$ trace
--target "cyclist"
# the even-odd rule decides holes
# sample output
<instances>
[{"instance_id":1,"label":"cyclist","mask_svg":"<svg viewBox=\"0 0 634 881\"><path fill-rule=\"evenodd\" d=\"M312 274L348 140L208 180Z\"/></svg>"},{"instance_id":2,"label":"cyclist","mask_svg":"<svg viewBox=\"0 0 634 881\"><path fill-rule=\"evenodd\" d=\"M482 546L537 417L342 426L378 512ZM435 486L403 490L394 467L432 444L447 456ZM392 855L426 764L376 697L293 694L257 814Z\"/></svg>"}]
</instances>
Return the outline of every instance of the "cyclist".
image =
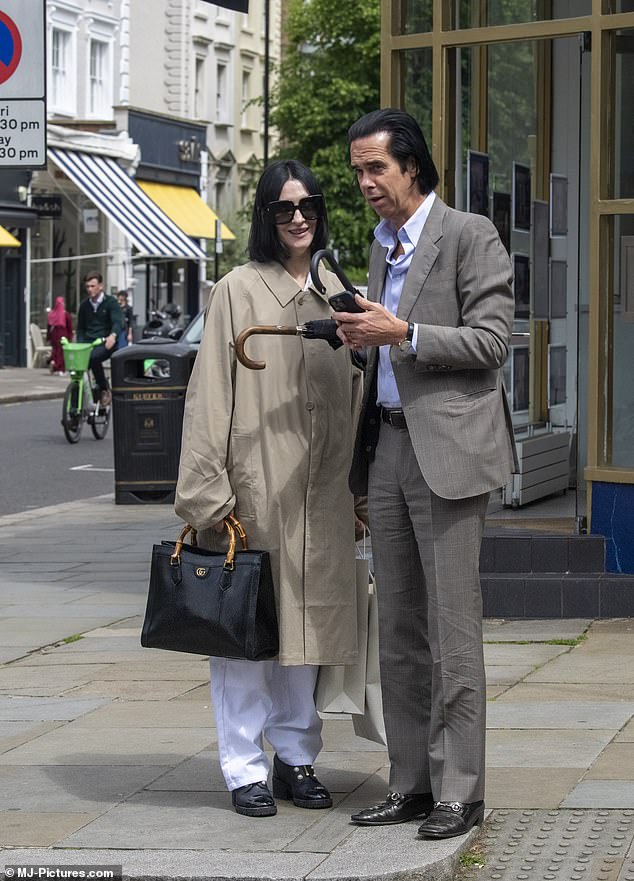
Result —
<instances>
[{"instance_id":1,"label":"cyclist","mask_svg":"<svg viewBox=\"0 0 634 881\"><path fill-rule=\"evenodd\" d=\"M100 403L106 407L110 405L112 398L102 363L108 359L116 348L118 339L124 324L123 313L115 297L105 293L102 275L96 271L90 271L84 278L84 285L89 297L81 303L78 313L76 338L78 342L92 342L99 338L105 338L105 342L92 350L89 367L92 371L97 385L100 391Z\"/></svg>"}]
</instances>

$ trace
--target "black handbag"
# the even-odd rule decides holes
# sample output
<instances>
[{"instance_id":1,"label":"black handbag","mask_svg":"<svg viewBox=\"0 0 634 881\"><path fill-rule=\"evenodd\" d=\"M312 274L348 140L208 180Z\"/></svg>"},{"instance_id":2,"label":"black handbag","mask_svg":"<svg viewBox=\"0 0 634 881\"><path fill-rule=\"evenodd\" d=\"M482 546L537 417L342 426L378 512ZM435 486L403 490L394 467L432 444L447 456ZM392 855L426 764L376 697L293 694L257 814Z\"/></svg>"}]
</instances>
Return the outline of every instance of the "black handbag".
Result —
<instances>
[{"instance_id":1,"label":"black handbag","mask_svg":"<svg viewBox=\"0 0 634 881\"><path fill-rule=\"evenodd\" d=\"M248 549L245 532L238 520L231 515L223 520L229 535L229 548L226 554L196 547L196 529L186 525L176 542L165 541L153 547L148 599L141 639L141 646L199 654L256 661L276 657L279 649L278 626L269 552ZM236 531L240 538L243 550L236 550ZM192 545L185 545L183 541L190 532Z\"/></svg>"}]
</instances>

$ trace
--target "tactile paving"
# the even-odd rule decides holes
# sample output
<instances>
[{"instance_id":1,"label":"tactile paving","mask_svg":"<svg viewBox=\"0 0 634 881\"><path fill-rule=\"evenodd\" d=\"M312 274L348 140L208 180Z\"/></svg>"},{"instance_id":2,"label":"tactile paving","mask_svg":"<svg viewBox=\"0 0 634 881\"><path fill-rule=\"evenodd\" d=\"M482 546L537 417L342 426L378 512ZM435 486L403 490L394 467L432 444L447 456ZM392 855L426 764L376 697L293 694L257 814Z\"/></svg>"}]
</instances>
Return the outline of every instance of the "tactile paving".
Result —
<instances>
[{"instance_id":1,"label":"tactile paving","mask_svg":"<svg viewBox=\"0 0 634 881\"><path fill-rule=\"evenodd\" d=\"M479 843L485 865L476 872L479 881L634 881L634 810L495 810L489 817Z\"/></svg>"}]
</instances>

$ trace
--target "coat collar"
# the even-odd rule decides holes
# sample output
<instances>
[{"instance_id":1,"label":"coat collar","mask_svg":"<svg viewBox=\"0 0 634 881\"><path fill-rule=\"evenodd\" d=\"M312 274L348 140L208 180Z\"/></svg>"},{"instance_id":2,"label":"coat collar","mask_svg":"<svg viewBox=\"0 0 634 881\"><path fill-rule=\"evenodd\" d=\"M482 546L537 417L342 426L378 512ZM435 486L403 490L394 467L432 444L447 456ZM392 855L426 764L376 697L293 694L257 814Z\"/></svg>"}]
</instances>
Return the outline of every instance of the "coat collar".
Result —
<instances>
[{"instance_id":1,"label":"coat collar","mask_svg":"<svg viewBox=\"0 0 634 881\"><path fill-rule=\"evenodd\" d=\"M281 307L285 307L303 290L289 273L285 269L280 263L271 261L267 263L252 262L252 265L261 278L264 283L280 304ZM308 288L319 297L324 299L316 290L311 282Z\"/></svg>"}]
</instances>

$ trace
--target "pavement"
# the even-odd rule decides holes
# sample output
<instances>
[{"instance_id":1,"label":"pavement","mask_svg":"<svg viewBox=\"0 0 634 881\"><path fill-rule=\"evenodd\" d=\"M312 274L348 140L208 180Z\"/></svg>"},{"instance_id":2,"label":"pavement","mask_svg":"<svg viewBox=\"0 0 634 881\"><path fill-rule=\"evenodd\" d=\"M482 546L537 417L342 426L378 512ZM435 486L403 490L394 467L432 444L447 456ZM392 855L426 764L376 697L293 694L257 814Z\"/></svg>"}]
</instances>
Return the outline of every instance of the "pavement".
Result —
<instances>
[{"instance_id":1,"label":"pavement","mask_svg":"<svg viewBox=\"0 0 634 881\"><path fill-rule=\"evenodd\" d=\"M142 648L139 643L152 542L175 536L179 526L170 506L116 506L109 495L0 518L0 864L7 866L122 866L124 876L135 879L187 879L311 881L374 879L447 881L456 877L517 881L634 881L634 622L630 620L486 620L484 629L488 708L486 823L466 836L439 843L416 838L417 822L369 830L349 824L352 810L380 801L386 792L387 756L382 748L356 736L348 716L326 717L317 774L335 797L332 809L308 812L281 801L275 818L245 818L234 813L219 770L206 658ZM0 370L0 402L17 393L10 371ZM32 391L55 391L47 384L64 378L38 376Z\"/></svg>"},{"instance_id":2,"label":"pavement","mask_svg":"<svg viewBox=\"0 0 634 881\"><path fill-rule=\"evenodd\" d=\"M56 398L62 398L69 379L68 373L63 376L51 375L46 368L23 368L5 367L0 369L0 404L9 403L17 403L32 400L38 400Z\"/></svg>"}]
</instances>

